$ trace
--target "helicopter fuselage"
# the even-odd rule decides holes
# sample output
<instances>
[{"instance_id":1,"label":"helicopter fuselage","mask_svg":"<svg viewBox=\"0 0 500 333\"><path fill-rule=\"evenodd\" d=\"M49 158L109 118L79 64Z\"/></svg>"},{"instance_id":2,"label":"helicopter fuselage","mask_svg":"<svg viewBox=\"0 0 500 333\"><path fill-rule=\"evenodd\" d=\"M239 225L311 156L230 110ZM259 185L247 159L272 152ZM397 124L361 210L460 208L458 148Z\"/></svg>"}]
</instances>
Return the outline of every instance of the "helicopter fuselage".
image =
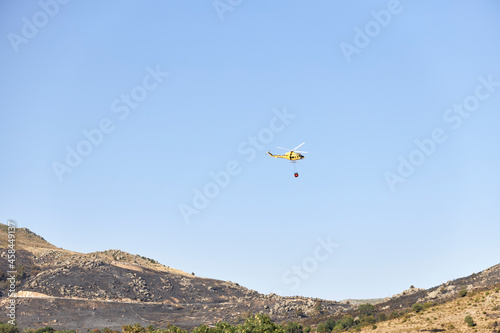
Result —
<instances>
[{"instance_id":1,"label":"helicopter fuselage","mask_svg":"<svg viewBox=\"0 0 500 333\"><path fill-rule=\"evenodd\" d=\"M302 154L291 151L285 154L281 155L273 155L272 153L268 152L269 155L276 158L281 158L286 159L291 161L295 161L300 160L306 158Z\"/></svg>"}]
</instances>

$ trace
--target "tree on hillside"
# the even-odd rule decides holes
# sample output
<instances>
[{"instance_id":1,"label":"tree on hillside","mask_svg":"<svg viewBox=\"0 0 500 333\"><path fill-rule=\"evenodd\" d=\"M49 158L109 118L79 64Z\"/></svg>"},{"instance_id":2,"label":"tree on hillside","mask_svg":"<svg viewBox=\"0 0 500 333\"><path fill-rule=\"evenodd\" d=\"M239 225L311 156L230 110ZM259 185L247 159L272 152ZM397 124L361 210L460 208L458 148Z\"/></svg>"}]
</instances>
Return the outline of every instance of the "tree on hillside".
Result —
<instances>
[{"instance_id":1,"label":"tree on hillside","mask_svg":"<svg viewBox=\"0 0 500 333\"><path fill-rule=\"evenodd\" d=\"M331 332L325 323L322 323L317 326L317 330L315 330L319 333L327 333Z\"/></svg>"},{"instance_id":2,"label":"tree on hillside","mask_svg":"<svg viewBox=\"0 0 500 333\"><path fill-rule=\"evenodd\" d=\"M18 333L20 332L18 328L16 326L9 324L0 324L0 333Z\"/></svg>"},{"instance_id":3,"label":"tree on hillside","mask_svg":"<svg viewBox=\"0 0 500 333\"><path fill-rule=\"evenodd\" d=\"M336 323L334 319L330 318L329 318L326 323L326 325L330 331L332 331L336 325Z\"/></svg>"},{"instance_id":4,"label":"tree on hillside","mask_svg":"<svg viewBox=\"0 0 500 333\"><path fill-rule=\"evenodd\" d=\"M319 315L323 313L323 309L322 302L321 300L316 300L314 308L314 313L317 315Z\"/></svg>"},{"instance_id":5,"label":"tree on hillside","mask_svg":"<svg viewBox=\"0 0 500 333\"><path fill-rule=\"evenodd\" d=\"M476 325L473 319L470 315L468 315L465 317L465 321L469 327L473 327L476 326Z\"/></svg>"},{"instance_id":6,"label":"tree on hillside","mask_svg":"<svg viewBox=\"0 0 500 333\"><path fill-rule=\"evenodd\" d=\"M122 328L123 333L146 333L146 329L143 327L138 323L137 323L133 325L123 325Z\"/></svg>"},{"instance_id":7,"label":"tree on hillside","mask_svg":"<svg viewBox=\"0 0 500 333\"><path fill-rule=\"evenodd\" d=\"M362 320L362 323L365 324L374 324L378 321L371 315L367 316L364 316Z\"/></svg>"},{"instance_id":8,"label":"tree on hillside","mask_svg":"<svg viewBox=\"0 0 500 333\"><path fill-rule=\"evenodd\" d=\"M421 304L417 303L415 303L414 305L413 303L412 310L418 313L424 309L424 308Z\"/></svg>"},{"instance_id":9,"label":"tree on hillside","mask_svg":"<svg viewBox=\"0 0 500 333\"><path fill-rule=\"evenodd\" d=\"M335 330L342 330L347 329L353 326L354 326L355 322L351 315L346 315L340 320L336 322Z\"/></svg>"},{"instance_id":10,"label":"tree on hillside","mask_svg":"<svg viewBox=\"0 0 500 333\"><path fill-rule=\"evenodd\" d=\"M47 326L47 327L40 328L35 331L34 333L51 333L55 332L55 329L51 327Z\"/></svg>"},{"instance_id":11,"label":"tree on hillside","mask_svg":"<svg viewBox=\"0 0 500 333\"><path fill-rule=\"evenodd\" d=\"M303 333L303 327L301 324L294 322L289 322L282 328L284 329L284 333Z\"/></svg>"},{"instance_id":12,"label":"tree on hillside","mask_svg":"<svg viewBox=\"0 0 500 333\"><path fill-rule=\"evenodd\" d=\"M159 332L164 333L187 333L187 331L180 328L174 325L168 325L167 329L166 330L162 330Z\"/></svg>"},{"instance_id":13,"label":"tree on hillside","mask_svg":"<svg viewBox=\"0 0 500 333\"><path fill-rule=\"evenodd\" d=\"M245 332L260 333L279 332L283 332L283 327L274 323L267 315L261 314L256 314L246 318L245 322L237 327L237 332Z\"/></svg>"},{"instance_id":14,"label":"tree on hillside","mask_svg":"<svg viewBox=\"0 0 500 333\"><path fill-rule=\"evenodd\" d=\"M209 333L213 331L216 332L222 332L221 330L213 329L210 328L206 325L200 325L192 330L191 333Z\"/></svg>"},{"instance_id":15,"label":"tree on hillside","mask_svg":"<svg viewBox=\"0 0 500 333\"><path fill-rule=\"evenodd\" d=\"M232 333L236 332L236 327L229 324L230 323L224 322L219 322L215 325L215 329L219 332L228 333Z\"/></svg>"},{"instance_id":16,"label":"tree on hillside","mask_svg":"<svg viewBox=\"0 0 500 333\"><path fill-rule=\"evenodd\" d=\"M362 315L369 316L374 315L375 311L375 307L373 304L365 303L367 304L360 305L358 309Z\"/></svg>"}]
</instances>

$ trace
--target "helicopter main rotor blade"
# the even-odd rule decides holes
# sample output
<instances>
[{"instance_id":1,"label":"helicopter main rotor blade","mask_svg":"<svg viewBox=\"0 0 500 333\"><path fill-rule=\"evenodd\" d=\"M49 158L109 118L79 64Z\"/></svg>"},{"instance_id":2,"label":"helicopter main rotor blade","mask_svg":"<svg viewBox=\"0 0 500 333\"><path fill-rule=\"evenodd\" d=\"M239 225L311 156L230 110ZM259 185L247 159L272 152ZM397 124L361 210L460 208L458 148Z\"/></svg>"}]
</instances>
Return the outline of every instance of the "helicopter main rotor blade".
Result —
<instances>
[{"instance_id":1,"label":"helicopter main rotor blade","mask_svg":"<svg viewBox=\"0 0 500 333\"><path fill-rule=\"evenodd\" d=\"M307 153L309 152L301 151L295 151L293 152L302 153Z\"/></svg>"},{"instance_id":2,"label":"helicopter main rotor blade","mask_svg":"<svg viewBox=\"0 0 500 333\"><path fill-rule=\"evenodd\" d=\"M294 151L306 143L304 141L303 143L291 150Z\"/></svg>"}]
</instances>

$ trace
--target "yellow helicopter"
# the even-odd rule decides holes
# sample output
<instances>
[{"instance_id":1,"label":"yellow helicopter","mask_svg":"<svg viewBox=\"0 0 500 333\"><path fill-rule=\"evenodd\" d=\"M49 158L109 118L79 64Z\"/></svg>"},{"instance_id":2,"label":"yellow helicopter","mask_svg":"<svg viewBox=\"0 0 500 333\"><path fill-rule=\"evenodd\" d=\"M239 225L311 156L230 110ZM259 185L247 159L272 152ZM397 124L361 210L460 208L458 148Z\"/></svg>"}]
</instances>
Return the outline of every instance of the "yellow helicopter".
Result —
<instances>
[{"instance_id":1,"label":"yellow helicopter","mask_svg":"<svg viewBox=\"0 0 500 333\"><path fill-rule=\"evenodd\" d=\"M268 151L268 155L275 158L281 158L289 160L293 163L295 163L305 158L306 157L300 153L306 153L308 152L301 151L297 151L298 148L305 144L305 142L303 142L303 143L293 149L289 149L281 147L277 147L277 148L287 150L288 152L282 155L274 155ZM294 176L298 178L298 173L294 171Z\"/></svg>"}]
</instances>

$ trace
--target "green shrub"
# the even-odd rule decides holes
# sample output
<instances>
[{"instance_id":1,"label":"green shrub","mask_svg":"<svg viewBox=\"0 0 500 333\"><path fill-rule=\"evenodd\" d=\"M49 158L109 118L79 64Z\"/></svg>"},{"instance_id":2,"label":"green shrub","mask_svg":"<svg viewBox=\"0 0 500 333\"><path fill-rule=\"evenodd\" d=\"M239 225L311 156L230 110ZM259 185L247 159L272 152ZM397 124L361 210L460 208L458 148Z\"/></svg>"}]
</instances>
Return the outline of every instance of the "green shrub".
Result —
<instances>
[{"instance_id":1,"label":"green shrub","mask_svg":"<svg viewBox=\"0 0 500 333\"><path fill-rule=\"evenodd\" d=\"M24 279L29 276L28 275L26 271L26 268L22 265L21 265L17 267L16 272L17 272L15 277L15 281L17 282L22 280L23 279Z\"/></svg>"},{"instance_id":2,"label":"green shrub","mask_svg":"<svg viewBox=\"0 0 500 333\"><path fill-rule=\"evenodd\" d=\"M436 305L436 303L432 302L427 302L423 304L423 308L426 309L427 309Z\"/></svg>"},{"instance_id":3,"label":"green shrub","mask_svg":"<svg viewBox=\"0 0 500 333\"><path fill-rule=\"evenodd\" d=\"M303 327L301 324L294 322L288 322L283 328L285 333L303 333Z\"/></svg>"},{"instance_id":4,"label":"green shrub","mask_svg":"<svg viewBox=\"0 0 500 333\"><path fill-rule=\"evenodd\" d=\"M326 325L330 331L332 331L336 325L336 323L334 319L330 318L329 318L326 323Z\"/></svg>"},{"instance_id":5,"label":"green shrub","mask_svg":"<svg viewBox=\"0 0 500 333\"><path fill-rule=\"evenodd\" d=\"M299 308L295 310L295 316L302 317L306 317L306 315L302 309L300 308Z\"/></svg>"},{"instance_id":6,"label":"green shrub","mask_svg":"<svg viewBox=\"0 0 500 333\"><path fill-rule=\"evenodd\" d=\"M329 333L330 331L326 324L324 323L322 323L318 325L317 330L318 333Z\"/></svg>"},{"instance_id":7,"label":"green shrub","mask_svg":"<svg viewBox=\"0 0 500 333\"><path fill-rule=\"evenodd\" d=\"M362 319L362 323L365 324L374 324L376 323L376 319L373 316L369 315L371 316L367 316L363 318Z\"/></svg>"},{"instance_id":8,"label":"green shrub","mask_svg":"<svg viewBox=\"0 0 500 333\"><path fill-rule=\"evenodd\" d=\"M423 306L420 304L419 303L415 303L412 307L412 310L418 313L423 310Z\"/></svg>"},{"instance_id":9,"label":"green shrub","mask_svg":"<svg viewBox=\"0 0 500 333\"><path fill-rule=\"evenodd\" d=\"M43 328L38 329L34 332L37 333L52 333L56 330L51 327L45 327Z\"/></svg>"},{"instance_id":10,"label":"green shrub","mask_svg":"<svg viewBox=\"0 0 500 333\"><path fill-rule=\"evenodd\" d=\"M143 327L138 323L137 323L133 325L123 325L122 328L123 333L145 333L146 331L144 327Z\"/></svg>"},{"instance_id":11,"label":"green shrub","mask_svg":"<svg viewBox=\"0 0 500 333\"><path fill-rule=\"evenodd\" d=\"M195 328L190 332L192 333L208 333L212 330L209 327L203 324Z\"/></svg>"},{"instance_id":12,"label":"green shrub","mask_svg":"<svg viewBox=\"0 0 500 333\"><path fill-rule=\"evenodd\" d=\"M461 297L465 297L467 295L467 291L466 289L462 289L459 293L460 298Z\"/></svg>"},{"instance_id":13,"label":"green shrub","mask_svg":"<svg viewBox=\"0 0 500 333\"><path fill-rule=\"evenodd\" d=\"M360 305L359 308L358 308L361 314L367 316L373 315L375 312L375 307L373 304L365 303L367 304Z\"/></svg>"},{"instance_id":14,"label":"green shrub","mask_svg":"<svg viewBox=\"0 0 500 333\"><path fill-rule=\"evenodd\" d=\"M166 330L163 330L160 332L165 333L187 333L187 331L180 328L174 325L169 325Z\"/></svg>"},{"instance_id":15,"label":"green shrub","mask_svg":"<svg viewBox=\"0 0 500 333\"><path fill-rule=\"evenodd\" d=\"M476 325L473 320L473 318L469 315L468 315L465 317L465 321L469 327L474 327Z\"/></svg>"},{"instance_id":16,"label":"green shrub","mask_svg":"<svg viewBox=\"0 0 500 333\"><path fill-rule=\"evenodd\" d=\"M227 332L231 331L232 328L235 328L230 324L226 322L219 322L217 324L216 322L215 328L218 330L216 331Z\"/></svg>"},{"instance_id":17,"label":"green shrub","mask_svg":"<svg viewBox=\"0 0 500 333\"><path fill-rule=\"evenodd\" d=\"M322 301L321 300L317 300L314 307L314 311L316 315L319 315L323 313L322 305Z\"/></svg>"},{"instance_id":18,"label":"green shrub","mask_svg":"<svg viewBox=\"0 0 500 333\"><path fill-rule=\"evenodd\" d=\"M251 315L246 318L243 324L238 325L237 331L242 332L274 332L283 328L279 325L275 324L267 315L263 314L254 314L256 315Z\"/></svg>"},{"instance_id":19,"label":"green shrub","mask_svg":"<svg viewBox=\"0 0 500 333\"><path fill-rule=\"evenodd\" d=\"M349 328L353 326L354 326L354 319L349 315L347 315L343 317L341 321L343 327L345 328Z\"/></svg>"},{"instance_id":20,"label":"green shrub","mask_svg":"<svg viewBox=\"0 0 500 333\"><path fill-rule=\"evenodd\" d=\"M384 313L379 313L377 316L377 321L381 322L382 321L386 321L387 319L387 315Z\"/></svg>"},{"instance_id":21,"label":"green shrub","mask_svg":"<svg viewBox=\"0 0 500 333\"><path fill-rule=\"evenodd\" d=\"M400 317L401 315L398 311L394 310L390 315L389 317L390 319L394 319Z\"/></svg>"},{"instance_id":22,"label":"green shrub","mask_svg":"<svg viewBox=\"0 0 500 333\"><path fill-rule=\"evenodd\" d=\"M16 326L9 324L0 324L0 333L18 333L20 332L18 328Z\"/></svg>"}]
</instances>

